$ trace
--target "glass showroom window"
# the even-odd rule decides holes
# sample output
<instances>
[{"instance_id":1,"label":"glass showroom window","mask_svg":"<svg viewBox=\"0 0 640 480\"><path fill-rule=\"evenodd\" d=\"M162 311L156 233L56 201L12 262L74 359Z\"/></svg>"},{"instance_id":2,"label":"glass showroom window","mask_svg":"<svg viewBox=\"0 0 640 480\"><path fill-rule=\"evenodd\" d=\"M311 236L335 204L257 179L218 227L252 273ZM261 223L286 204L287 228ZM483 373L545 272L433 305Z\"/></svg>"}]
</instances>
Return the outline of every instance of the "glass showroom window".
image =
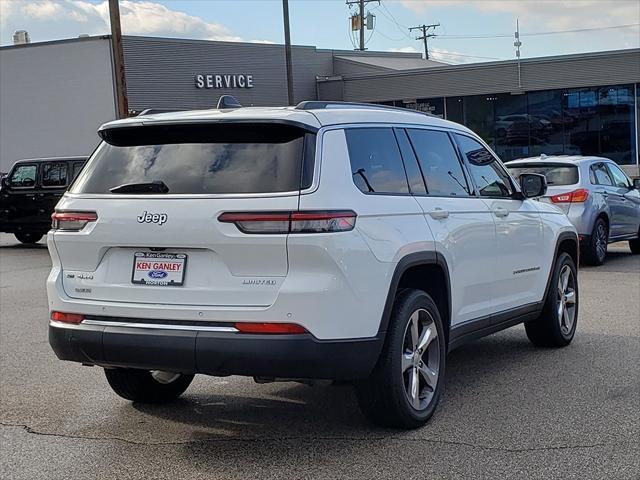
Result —
<instances>
[{"instance_id":1,"label":"glass showroom window","mask_svg":"<svg viewBox=\"0 0 640 480\"><path fill-rule=\"evenodd\" d=\"M476 96L469 96L464 98L465 125L477 134L488 144L493 148L495 147L494 138L495 127L494 116L494 103L498 95L478 95Z\"/></svg>"},{"instance_id":2,"label":"glass showroom window","mask_svg":"<svg viewBox=\"0 0 640 480\"><path fill-rule=\"evenodd\" d=\"M635 149L634 90L632 85L612 86L565 90L563 96L563 107L565 119L565 154L598 155L611 159L620 164L630 164L635 163L636 154Z\"/></svg>"},{"instance_id":3,"label":"glass showroom window","mask_svg":"<svg viewBox=\"0 0 640 480\"><path fill-rule=\"evenodd\" d=\"M493 96L495 118L494 122L495 140L495 150L499 157L505 160L529 156L529 150L530 138L537 138L544 135L544 127L547 121L537 116L529 115L527 111L527 100L526 95L499 94Z\"/></svg>"},{"instance_id":4,"label":"glass showroom window","mask_svg":"<svg viewBox=\"0 0 640 480\"><path fill-rule=\"evenodd\" d=\"M536 156L541 154L552 155L559 155L564 153L564 127L566 121L571 121L571 117L564 118L562 110L562 90L548 90L546 91L531 92L527 94L528 112L532 119L539 122L530 136L530 145L529 152L530 156Z\"/></svg>"}]
</instances>

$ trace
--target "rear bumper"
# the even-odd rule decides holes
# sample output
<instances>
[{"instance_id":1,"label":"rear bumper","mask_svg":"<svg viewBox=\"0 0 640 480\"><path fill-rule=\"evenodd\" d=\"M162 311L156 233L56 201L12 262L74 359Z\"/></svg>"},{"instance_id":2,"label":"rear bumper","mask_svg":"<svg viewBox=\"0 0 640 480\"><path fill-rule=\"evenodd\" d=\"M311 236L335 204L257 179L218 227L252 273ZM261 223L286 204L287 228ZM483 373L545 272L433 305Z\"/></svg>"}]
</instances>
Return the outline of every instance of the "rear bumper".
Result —
<instances>
[{"instance_id":1,"label":"rear bumper","mask_svg":"<svg viewBox=\"0 0 640 480\"><path fill-rule=\"evenodd\" d=\"M146 329L129 327L91 326L61 326L52 322L49 326L49 343L59 359L107 367L123 367L225 376L234 375L292 378L306 378L352 380L364 378L371 372L380 354L383 343L383 338L373 338L332 341L319 341L309 334L297 335L263 335L185 330Z\"/></svg>"}]
</instances>

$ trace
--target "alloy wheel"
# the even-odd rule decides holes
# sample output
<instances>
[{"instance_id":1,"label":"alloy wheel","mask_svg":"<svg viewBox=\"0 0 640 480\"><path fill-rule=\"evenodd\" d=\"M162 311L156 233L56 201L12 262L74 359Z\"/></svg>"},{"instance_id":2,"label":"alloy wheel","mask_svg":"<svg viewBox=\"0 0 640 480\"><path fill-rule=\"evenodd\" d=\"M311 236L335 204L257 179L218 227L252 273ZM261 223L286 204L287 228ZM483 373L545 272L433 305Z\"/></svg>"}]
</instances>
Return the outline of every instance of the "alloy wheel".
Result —
<instances>
[{"instance_id":1,"label":"alloy wheel","mask_svg":"<svg viewBox=\"0 0 640 480\"><path fill-rule=\"evenodd\" d=\"M596 230L596 236L595 240L596 244L596 253L599 260L603 261L606 255L607 249L608 237L607 233L607 229L604 223L599 223Z\"/></svg>"},{"instance_id":2,"label":"alloy wheel","mask_svg":"<svg viewBox=\"0 0 640 480\"><path fill-rule=\"evenodd\" d=\"M564 265L561 270L558 279L557 292L558 290L557 309L558 319L560 323L560 328L563 335L570 335L575 321L576 311L576 294L574 273L568 265Z\"/></svg>"},{"instance_id":3,"label":"alloy wheel","mask_svg":"<svg viewBox=\"0 0 640 480\"><path fill-rule=\"evenodd\" d=\"M405 329L402 359L402 373L404 385L404 392L409 403L415 410L423 410L428 407L434 395L438 381L440 362L440 341L434 319L426 309L419 309L413 312Z\"/></svg>"}]
</instances>

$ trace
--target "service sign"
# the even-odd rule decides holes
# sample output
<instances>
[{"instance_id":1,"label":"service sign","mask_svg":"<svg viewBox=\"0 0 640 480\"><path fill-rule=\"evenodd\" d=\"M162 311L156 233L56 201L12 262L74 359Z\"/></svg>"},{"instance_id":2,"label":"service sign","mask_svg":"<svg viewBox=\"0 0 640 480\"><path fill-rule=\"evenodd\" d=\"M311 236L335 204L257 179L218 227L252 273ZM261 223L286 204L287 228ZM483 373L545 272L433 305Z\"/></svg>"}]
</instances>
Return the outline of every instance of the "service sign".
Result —
<instances>
[{"instance_id":1,"label":"service sign","mask_svg":"<svg viewBox=\"0 0 640 480\"><path fill-rule=\"evenodd\" d=\"M254 87L253 82L253 75L249 74L197 74L194 78L196 88L219 89L231 89L242 88L249 89Z\"/></svg>"}]
</instances>

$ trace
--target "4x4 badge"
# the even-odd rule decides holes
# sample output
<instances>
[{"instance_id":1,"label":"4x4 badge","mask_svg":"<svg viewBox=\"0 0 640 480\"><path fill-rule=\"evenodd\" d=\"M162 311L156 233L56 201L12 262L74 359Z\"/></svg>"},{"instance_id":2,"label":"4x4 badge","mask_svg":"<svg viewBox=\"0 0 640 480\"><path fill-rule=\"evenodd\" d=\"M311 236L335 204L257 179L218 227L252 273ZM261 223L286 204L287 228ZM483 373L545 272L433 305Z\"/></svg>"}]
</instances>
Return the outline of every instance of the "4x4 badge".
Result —
<instances>
[{"instance_id":1,"label":"4x4 badge","mask_svg":"<svg viewBox=\"0 0 640 480\"><path fill-rule=\"evenodd\" d=\"M144 211L141 215L137 217L137 223L156 223L160 225L164 224L168 219L168 215L164 213L151 213Z\"/></svg>"}]
</instances>

